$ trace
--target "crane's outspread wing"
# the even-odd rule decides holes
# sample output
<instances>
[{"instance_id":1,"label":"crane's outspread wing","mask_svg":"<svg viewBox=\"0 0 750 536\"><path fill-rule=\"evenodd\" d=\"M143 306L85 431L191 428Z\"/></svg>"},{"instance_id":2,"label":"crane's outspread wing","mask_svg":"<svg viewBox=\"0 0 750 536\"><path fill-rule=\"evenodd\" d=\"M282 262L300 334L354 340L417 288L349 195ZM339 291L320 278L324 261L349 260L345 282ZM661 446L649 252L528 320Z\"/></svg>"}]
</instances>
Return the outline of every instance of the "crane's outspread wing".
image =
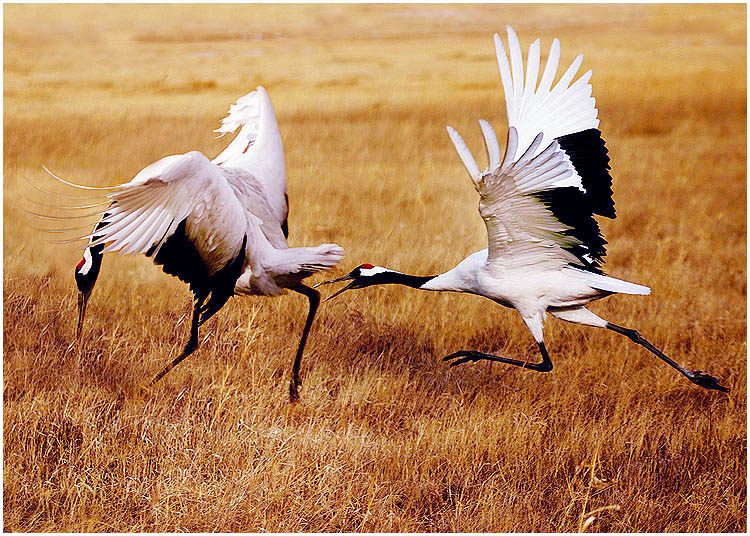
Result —
<instances>
[{"instance_id":1,"label":"crane's outspread wing","mask_svg":"<svg viewBox=\"0 0 750 536\"><path fill-rule=\"evenodd\" d=\"M571 264L596 272L606 253L605 243L593 214L615 218L608 154L598 128L597 112L589 83L590 71L570 85L582 61L582 56L578 57L553 87L560 55L559 41L554 40L540 81L540 40L533 42L528 53L526 76L524 76L521 50L515 32L508 26L509 62L499 35L495 35L496 50L506 101L509 127L505 153L501 161L499 144L494 131L487 121L479 120L488 156L488 168L482 173L464 142L455 130L448 126L449 134L480 195L480 213L486 223L489 245L488 264L504 270L530 267L553 268Z\"/></svg>"},{"instance_id":2,"label":"crane's outspread wing","mask_svg":"<svg viewBox=\"0 0 750 536\"><path fill-rule=\"evenodd\" d=\"M288 204L286 194L286 183L285 160L282 141L274 109L267 91L259 85L256 90L240 98L230 107L228 115L221 121L222 125L215 131L224 135L240 129L236 137L212 162L224 168L239 168L249 173L261 183L277 224L283 226L288 214Z\"/></svg>"},{"instance_id":3,"label":"crane's outspread wing","mask_svg":"<svg viewBox=\"0 0 750 536\"><path fill-rule=\"evenodd\" d=\"M104 253L117 251L128 254L145 254L164 266L164 270L192 284L201 279L209 278L241 257L252 266L254 273L260 270L257 240L251 238L257 234L250 232L250 226L260 227L261 221L243 208L236 198L221 169L199 152L195 151L180 155L168 156L146 167L129 182L118 187L108 196L112 201L112 205L102 212L102 219L90 236L92 240L90 246L105 244Z\"/></svg>"}]
</instances>

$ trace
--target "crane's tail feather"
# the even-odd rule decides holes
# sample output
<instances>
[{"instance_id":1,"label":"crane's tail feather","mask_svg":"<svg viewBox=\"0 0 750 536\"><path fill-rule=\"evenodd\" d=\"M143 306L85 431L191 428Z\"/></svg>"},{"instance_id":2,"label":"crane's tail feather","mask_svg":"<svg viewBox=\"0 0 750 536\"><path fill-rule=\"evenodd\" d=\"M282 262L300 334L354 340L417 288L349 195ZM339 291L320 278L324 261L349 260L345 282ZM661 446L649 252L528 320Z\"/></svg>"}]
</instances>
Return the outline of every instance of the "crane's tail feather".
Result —
<instances>
[{"instance_id":1,"label":"crane's tail feather","mask_svg":"<svg viewBox=\"0 0 750 536\"><path fill-rule=\"evenodd\" d=\"M580 276L593 288L608 292L636 295L648 295L652 291L649 287L611 277L603 274L594 273L589 271L570 266L566 268L576 273Z\"/></svg>"},{"instance_id":2,"label":"crane's tail feather","mask_svg":"<svg viewBox=\"0 0 750 536\"><path fill-rule=\"evenodd\" d=\"M634 283L605 276L601 276L593 286L602 290L619 293L637 295L647 295L651 293L651 289L649 287Z\"/></svg>"},{"instance_id":3,"label":"crane's tail feather","mask_svg":"<svg viewBox=\"0 0 750 536\"><path fill-rule=\"evenodd\" d=\"M323 244L315 247L299 248L294 248L297 253L303 253L300 256L300 267L305 271L316 272L333 268L340 262L344 255L344 249L335 244Z\"/></svg>"},{"instance_id":4,"label":"crane's tail feather","mask_svg":"<svg viewBox=\"0 0 750 536\"><path fill-rule=\"evenodd\" d=\"M270 260L269 272L279 275L303 273L307 276L320 271L333 268L340 262L344 255L344 249L335 244L324 244L314 247L300 247L274 251Z\"/></svg>"}]
</instances>

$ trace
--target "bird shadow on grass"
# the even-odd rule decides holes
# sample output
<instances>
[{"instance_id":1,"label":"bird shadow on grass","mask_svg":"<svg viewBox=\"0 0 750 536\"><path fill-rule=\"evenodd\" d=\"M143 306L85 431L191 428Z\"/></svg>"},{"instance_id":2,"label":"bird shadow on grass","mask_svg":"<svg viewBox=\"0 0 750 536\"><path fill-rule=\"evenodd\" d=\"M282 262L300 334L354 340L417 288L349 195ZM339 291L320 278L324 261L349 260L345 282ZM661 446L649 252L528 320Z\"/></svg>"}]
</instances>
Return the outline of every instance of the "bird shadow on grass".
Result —
<instances>
[{"instance_id":1,"label":"bird shadow on grass","mask_svg":"<svg viewBox=\"0 0 750 536\"><path fill-rule=\"evenodd\" d=\"M441 360L451 351L441 349L433 338L418 326L387 321L376 322L356 309L348 308L344 314L326 315L321 321L317 338L330 340L327 350L328 358L334 367L344 370L336 376L343 379L350 376L363 377L370 375L394 378L406 376L410 389L437 397L444 395L472 399L482 392L497 391L499 396L521 390L511 378L518 373L511 367L493 367L491 363L468 364L461 367L451 368ZM502 353L515 352L532 361L537 359L534 348L515 348L511 337L502 332L497 339L502 341L499 348L487 343L486 333L478 330L468 336L462 347ZM336 386L337 380L333 379L329 383ZM336 388L331 387L332 393L338 392Z\"/></svg>"}]
</instances>

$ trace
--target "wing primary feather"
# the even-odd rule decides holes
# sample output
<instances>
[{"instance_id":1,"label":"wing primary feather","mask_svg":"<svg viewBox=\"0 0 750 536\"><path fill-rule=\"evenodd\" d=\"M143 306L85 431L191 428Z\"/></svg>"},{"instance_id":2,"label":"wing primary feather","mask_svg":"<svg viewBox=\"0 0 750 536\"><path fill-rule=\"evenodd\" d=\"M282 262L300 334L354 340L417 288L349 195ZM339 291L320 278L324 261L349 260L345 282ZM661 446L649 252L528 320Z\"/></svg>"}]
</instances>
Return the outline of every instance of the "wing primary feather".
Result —
<instances>
[{"instance_id":1,"label":"wing primary feather","mask_svg":"<svg viewBox=\"0 0 750 536\"><path fill-rule=\"evenodd\" d=\"M541 143L544 135L541 131L534 139L530 146L528 148L518 160L518 161L514 163L514 167L520 168L533 158L534 153Z\"/></svg>"},{"instance_id":2,"label":"wing primary feather","mask_svg":"<svg viewBox=\"0 0 750 536\"><path fill-rule=\"evenodd\" d=\"M62 240L46 240L46 242L53 244L66 244L75 242L87 239L87 237L82 237L74 238Z\"/></svg>"},{"instance_id":3,"label":"wing primary feather","mask_svg":"<svg viewBox=\"0 0 750 536\"><path fill-rule=\"evenodd\" d=\"M99 230L101 232L107 232L110 236L129 226L139 217L142 212L142 206L133 210L120 211L116 212L114 211L108 216L101 221L107 226ZM94 233L92 230L92 237Z\"/></svg>"},{"instance_id":4,"label":"wing primary feather","mask_svg":"<svg viewBox=\"0 0 750 536\"><path fill-rule=\"evenodd\" d=\"M539 84L537 93L544 96L550 89L558 68L560 55L560 41L556 38L554 38L550 48L542 78Z\"/></svg>"},{"instance_id":5,"label":"wing primary feather","mask_svg":"<svg viewBox=\"0 0 750 536\"><path fill-rule=\"evenodd\" d=\"M494 36L497 60L502 84L506 103L506 111L509 123L513 117L513 92L512 77L506 53L503 46L502 41L499 35L495 32Z\"/></svg>"},{"instance_id":6,"label":"wing primary feather","mask_svg":"<svg viewBox=\"0 0 750 536\"><path fill-rule=\"evenodd\" d=\"M43 169L50 175L57 180L65 184L76 188L90 190L111 190L118 189L119 185L114 186L102 187L95 187L76 184L63 179L52 172L43 164L42 165Z\"/></svg>"},{"instance_id":7,"label":"wing primary feather","mask_svg":"<svg viewBox=\"0 0 750 536\"><path fill-rule=\"evenodd\" d=\"M85 229L90 229L90 225L71 227L73 228L57 229L49 229L41 228L29 225L28 227L37 231L48 233L55 233L55 234L68 232L73 231L77 231Z\"/></svg>"},{"instance_id":8,"label":"wing primary feather","mask_svg":"<svg viewBox=\"0 0 750 536\"><path fill-rule=\"evenodd\" d=\"M513 159L517 150L518 142L518 135L517 131L515 127L511 126L508 130L507 140L505 153L503 158L503 162L501 166L501 170L507 170L513 163Z\"/></svg>"},{"instance_id":9,"label":"wing primary feather","mask_svg":"<svg viewBox=\"0 0 750 536\"><path fill-rule=\"evenodd\" d=\"M562 162L564 162L564 156L562 152L558 152L551 157L542 157L541 161L537 162L540 158L541 154L533 159L533 161L526 165L524 168L517 171L515 176L518 183L525 182L526 178L533 175L535 177L553 169Z\"/></svg>"},{"instance_id":10,"label":"wing primary feather","mask_svg":"<svg viewBox=\"0 0 750 536\"><path fill-rule=\"evenodd\" d=\"M478 167L471 153L462 138L454 128L447 126L446 128L451 139L467 171L474 182L478 180L481 175Z\"/></svg>"},{"instance_id":11,"label":"wing primary feather","mask_svg":"<svg viewBox=\"0 0 750 536\"><path fill-rule=\"evenodd\" d=\"M23 210L29 214L43 219L58 220L67 220L84 218L96 216L100 216L102 212L97 212L81 215L56 216L52 216L40 214L29 210L24 208Z\"/></svg>"},{"instance_id":12,"label":"wing primary feather","mask_svg":"<svg viewBox=\"0 0 750 536\"><path fill-rule=\"evenodd\" d=\"M568 88L568 86L572 80L582 63L583 59L583 54L579 54L574 60L560 79L551 92L556 93L556 94L563 91Z\"/></svg>"},{"instance_id":13,"label":"wing primary feather","mask_svg":"<svg viewBox=\"0 0 750 536\"><path fill-rule=\"evenodd\" d=\"M64 206L52 204L45 203L28 198L22 196L23 201L27 203L37 205L41 207L56 209L61 210L79 210L97 207L103 205L107 205L112 202L108 200L97 203L90 204L77 206Z\"/></svg>"},{"instance_id":14,"label":"wing primary feather","mask_svg":"<svg viewBox=\"0 0 750 536\"><path fill-rule=\"evenodd\" d=\"M557 141L553 140L553 141L549 143L547 147L537 156L537 160L541 166L543 164L550 158L554 156L557 149L559 145Z\"/></svg>"},{"instance_id":15,"label":"wing primary feather","mask_svg":"<svg viewBox=\"0 0 750 536\"><path fill-rule=\"evenodd\" d=\"M523 92L524 80L522 55L519 41L514 30L508 25L506 27L508 35L508 43L511 59L512 76L513 84L513 100L517 105L521 103Z\"/></svg>"},{"instance_id":16,"label":"wing primary feather","mask_svg":"<svg viewBox=\"0 0 750 536\"><path fill-rule=\"evenodd\" d=\"M494 130L489 122L480 118L479 123L483 136L488 157L488 166L490 172L494 172L500 165L500 149L498 140Z\"/></svg>"},{"instance_id":17,"label":"wing primary feather","mask_svg":"<svg viewBox=\"0 0 750 536\"><path fill-rule=\"evenodd\" d=\"M135 216L125 223L121 223L119 227L113 225L113 229L107 229L107 242L111 241L119 243L118 247L124 248L128 244L132 245L138 243L141 239L141 234L145 228L144 226L150 221L154 213L152 211L153 207L158 206L156 202L140 208L134 212Z\"/></svg>"},{"instance_id":18,"label":"wing primary feather","mask_svg":"<svg viewBox=\"0 0 750 536\"><path fill-rule=\"evenodd\" d=\"M57 197L59 197L68 199L85 200L103 199L103 194L98 196L74 196L57 193L49 191L37 185L27 178L29 177L23 176L27 183L37 190L45 194Z\"/></svg>"},{"instance_id":19,"label":"wing primary feather","mask_svg":"<svg viewBox=\"0 0 750 536\"><path fill-rule=\"evenodd\" d=\"M587 111L593 111L589 106L587 99L591 97L592 90L592 86L588 83L591 76L592 71L589 70L572 85L563 91L555 104L559 111L572 106L575 109L582 109Z\"/></svg>"},{"instance_id":20,"label":"wing primary feather","mask_svg":"<svg viewBox=\"0 0 750 536\"><path fill-rule=\"evenodd\" d=\"M521 122L526 114L522 111L527 107L523 105L532 98L536 89L540 58L540 41L538 38L530 45L527 60L527 66L525 82L521 108L522 112L520 116L517 120ZM529 110L529 112L533 112L533 110Z\"/></svg>"},{"instance_id":21,"label":"wing primary feather","mask_svg":"<svg viewBox=\"0 0 750 536\"><path fill-rule=\"evenodd\" d=\"M558 165L553 168L535 177L534 180L530 181L523 185L523 190L529 192L554 188L554 183L559 180L567 178L573 174L573 170L564 165Z\"/></svg>"},{"instance_id":22,"label":"wing primary feather","mask_svg":"<svg viewBox=\"0 0 750 536\"><path fill-rule=\"evenodd\" d=\"M159 202L155 200L152 202L125 213L125 215L114 222L110 222L109 217L103 221L108 224L105 228L98 231L92 231L91 236L99 235L106 230L106 235L102 235L100 239L92 241L92 245L113 241L119 243L123 246L129 242L128 238L132 231L137 227L138 223L151 207Z\"/></svg>"},{"instance_id":23,"label":"wing primary feather","mask_svg":"<svg viewBox=\"0 0 750 536\"><path fill-rule=\"evenodd\" d=\"M161 207L157 207L152 213L145 216L142 222L139 222L138 228L133 231L136 233L137 238L124 253L139 252L145 252L147 246L153 245L148 242L152 242L155 229L163 222L162 218L163 210Z\"/></svg>"}]
</instances>

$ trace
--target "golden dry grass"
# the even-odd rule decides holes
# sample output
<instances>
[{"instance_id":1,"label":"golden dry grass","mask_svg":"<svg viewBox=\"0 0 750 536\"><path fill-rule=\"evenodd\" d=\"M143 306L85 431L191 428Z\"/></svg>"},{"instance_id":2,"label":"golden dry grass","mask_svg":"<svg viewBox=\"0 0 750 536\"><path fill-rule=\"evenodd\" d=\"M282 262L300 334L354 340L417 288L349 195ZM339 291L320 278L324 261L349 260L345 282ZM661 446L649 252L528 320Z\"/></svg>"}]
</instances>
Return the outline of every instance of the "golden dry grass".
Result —
<instances>
[{"instance_id":1,"label":"golden dry grass","mask_svg":"<svg viewBox=\"0 0 750 536\"><path fill-rule=\"evenodd\" d=\"M391 531L746 531L746 6L737 5L378 6L8 5L4 7L4 531ZM85 351L68 350L75 325L74 247L49 246L21 208L34 193L22 177L46 184L40 163L79 183L120 183L160 156L197 149L214 156L226 142L211 134L231 102L261 83L268 88L278 113L287 153L292 246L335 241L348 250L342 269L369 261L413 273L438 273L484 245L484 227L476 212L476 196L443 129L447 123L459 128L473 149L481 146L476 120L483 116L503 131L504 107L490 36L512 23L522 40L561 38L564 64L583 51L612 159L618 219L601 223L609 242L608 273L653 287L651 297L617 296L591 306L602 317L637 329L690 369L707 370L733 389L728 396L699 389L622 336L548 320L545 339L556 367L550 375L481 364L449 370L439 358L461 348L536 358L536 348L517 315L478 297L424 293L390 286L349 293L321 308L303 365L302 401L289 405L285 386L307 303L302 297L234 299L202 331L202 348L142 398L131 393L181 349L188 332L189 290L142 258L108 257L90 304Z\"/></svg>"}]
</instances>

